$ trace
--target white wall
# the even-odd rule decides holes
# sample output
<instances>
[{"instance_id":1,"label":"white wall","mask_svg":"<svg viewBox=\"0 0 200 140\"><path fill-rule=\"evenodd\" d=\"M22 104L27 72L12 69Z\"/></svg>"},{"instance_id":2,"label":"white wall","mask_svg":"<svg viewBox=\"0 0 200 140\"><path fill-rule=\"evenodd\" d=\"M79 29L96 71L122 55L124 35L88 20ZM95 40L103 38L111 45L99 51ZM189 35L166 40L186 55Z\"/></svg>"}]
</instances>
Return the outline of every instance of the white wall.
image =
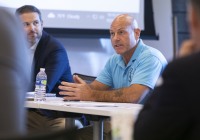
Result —
<instances>
[{"instance_id":1,"label":"white wall","mask_svg":"<svg viewBox=\"0 0 200 140\"><path fill-rule=\"evenodd\" d=\"M79 73L93 76L97 76L100 71L101 71L109 57L114 53L114 51L111 45L110 40L111 39L85 39L87 38L79 39L72 39L60 38L59 40L65 45L68 55L71 67L72 73Z\"/></svg>"},{"instance_id":2,"label":"white wall","mask_svg":"<svg viewBox=\"0 0 200 140\"><path fill-rule=\"evenodd\" d=\"M173 57L173 43L172 26L172 13L171 0L153 0L153 4L155 23L156 32L159 36L159 40L145 40L144 42L149 45L156 48L162 52L168 61L171 61Z\"/></svg>"},{"instance_id":3,"label":"white wall","mask_svg":"<svg viewBox=\"0 0 200 140\"><path fill-rule=\"evenodd\" d=\"M113 50L109 39L81 39L59 38L59 39L65 46L67 50L69 59L71 65L72 73L78 72L79 73L95 76L99 75L98 74L104 66L107 60L114 52ZM171 0L153 0L153 5L155 22L155 26L157 35L159 35L159 40L143 40L145 43L151 46L156 48L162 52L168 61L171 61L173 56L173 46L172 25L172 13Z\"/></svg>"}]
</instances>

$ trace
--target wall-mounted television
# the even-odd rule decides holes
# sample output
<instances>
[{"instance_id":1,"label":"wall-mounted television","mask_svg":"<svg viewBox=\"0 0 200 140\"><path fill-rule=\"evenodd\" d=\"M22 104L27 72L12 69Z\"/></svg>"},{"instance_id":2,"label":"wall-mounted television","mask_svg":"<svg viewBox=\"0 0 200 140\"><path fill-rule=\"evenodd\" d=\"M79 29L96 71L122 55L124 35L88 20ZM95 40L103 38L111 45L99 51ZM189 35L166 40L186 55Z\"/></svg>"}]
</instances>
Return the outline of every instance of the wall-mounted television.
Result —
<instances>
[{"instance_id":1,"label":"wall-mounted television","mask_svg":"<svg viewBox=\"0 0 200 140\"><path fill-rule=\"evenodd\" d=\"M13 12L19 7L26 4L29 5L33 5L40 9L41 11L44 22L44 28L49 32L55 35L61 36L76 37L101 37L99 38L109 37L109 28L112 21L117 15L123 13L127 13L134 16L138 22L139 26L144 34L141 35L155 36L155 31L154 27L152 28L151 22L153 22L153 17L147 21L146 17L147 15L148 19L150 14L153 14L152 9L152 0L16 0L0 0L0 5L8 8Z\"/></svg>"}]
</instances>

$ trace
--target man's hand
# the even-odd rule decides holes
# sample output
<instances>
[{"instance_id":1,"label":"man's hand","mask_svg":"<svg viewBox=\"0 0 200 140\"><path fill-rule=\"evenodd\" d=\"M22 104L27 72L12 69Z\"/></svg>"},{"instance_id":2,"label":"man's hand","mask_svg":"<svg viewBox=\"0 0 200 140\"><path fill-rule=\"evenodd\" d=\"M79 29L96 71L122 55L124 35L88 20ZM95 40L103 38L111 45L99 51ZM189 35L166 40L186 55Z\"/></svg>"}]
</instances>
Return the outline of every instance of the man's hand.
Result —
<instances>
[{"instance_id":1,"label":"man's hand","mask_svg":"<svg viewBox=\"0 0 200 140\"><path fill-rule=\"evenodd\" d=\"M77 75L73 75L73 80L74 78L75 83L79 83L86 84L86 82Z\"/></svg>"},{"instance_id":2,"label":"man's hand","mask_svg":"<svg viewBox=\"0 0 200 140\"><path fill-rule=\"evenodd\" d=\"M91 97L92 90L91 89L87 83L82 79L76 75L73 76L75 82L77 83L62 82L60 86L59 85L59 89L62 90L58 93L61 95L66 95L62 98L65 100L92 100Z\"/></svg>"}]
</instances>

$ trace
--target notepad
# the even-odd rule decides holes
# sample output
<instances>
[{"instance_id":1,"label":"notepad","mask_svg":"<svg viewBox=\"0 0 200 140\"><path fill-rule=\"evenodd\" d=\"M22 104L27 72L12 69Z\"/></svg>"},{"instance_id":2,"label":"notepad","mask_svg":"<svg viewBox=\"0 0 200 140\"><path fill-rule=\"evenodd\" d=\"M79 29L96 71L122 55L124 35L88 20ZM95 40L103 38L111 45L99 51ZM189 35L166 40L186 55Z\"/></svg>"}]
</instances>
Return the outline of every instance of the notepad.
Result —
<instances>
[{"instance_id":1,"label":"notepad","mask_svg":"<svg viewBox=\"0 0 200 140\"><path fill-rule=\"evenodd\" d=\"M29 101L33 101L34 100L34 96L35 92L27 92L26 95L26 100ZM54 93L47 93L46 92L45 97L56 97L56 94Z\"/></svg>"},{"instance_id":2,"label":"notepad","mask_svg":"<svg viewBox=\"0 0 200 140\"><path fill-rule=\"evenodd\" d=\"M116 107L118 106L114 103L110 103L100 102L81 102L83 101L77 102L72 102L74 101L70 102L72 101L68 102L64 101L67 102L63 105L68 106L73 106L80 107L78 106L83 107Z\"/></svg>"}]
</instances>

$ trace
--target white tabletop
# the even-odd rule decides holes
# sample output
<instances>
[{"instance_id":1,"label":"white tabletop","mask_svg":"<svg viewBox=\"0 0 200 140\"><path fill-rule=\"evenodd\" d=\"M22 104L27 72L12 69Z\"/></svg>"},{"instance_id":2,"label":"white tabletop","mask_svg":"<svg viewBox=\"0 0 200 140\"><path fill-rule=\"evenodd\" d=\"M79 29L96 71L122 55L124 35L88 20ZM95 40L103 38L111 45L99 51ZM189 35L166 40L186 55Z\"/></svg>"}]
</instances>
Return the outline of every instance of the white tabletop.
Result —
<instances>
[{"instance_id":1,"label":"white tabletop","mask_svg":"<svg viewBox=\"0 0 200 140\"><path fill-rule=\"evenodd\" d=\"M43 109L60 111L76 113L82 114L99 116L99 120L94 121L93 130L94 132L93 139L98 140L103 140L103 118L106 117L111 117L112 119L113 114L119 116L124 113L126 114L127 113L133 115L133 120L135 120L136 119L138 114L142 107L143 106L139 104L123 103L116 103L100 102L80 101L63 101L63 98L55 97L48 97L47 96L46 101L41 101L37 102L33 101L26 101L25 107L30 108L34 108Z\"/></svg>"},{"instance_id":2,"label":"white tabletop","mask_svg":"<svg viewBox=\"0 0 200 140\"><path fill-rule=\"evenodd\" d=\"M95 115L104 116L110 116L114 113L116 112L127 111L133 112L136 116L142 107L143 106L139 104L123 103L117 103L99 102L81 101L63 101L63 99L58 97L48 97L46 98L48 100L44 101L37 102L33 101L26 101L26 105L25 106L29 108L36 108L52 110L69 112L78 113Z\"/></svg>"}]
</instances>

